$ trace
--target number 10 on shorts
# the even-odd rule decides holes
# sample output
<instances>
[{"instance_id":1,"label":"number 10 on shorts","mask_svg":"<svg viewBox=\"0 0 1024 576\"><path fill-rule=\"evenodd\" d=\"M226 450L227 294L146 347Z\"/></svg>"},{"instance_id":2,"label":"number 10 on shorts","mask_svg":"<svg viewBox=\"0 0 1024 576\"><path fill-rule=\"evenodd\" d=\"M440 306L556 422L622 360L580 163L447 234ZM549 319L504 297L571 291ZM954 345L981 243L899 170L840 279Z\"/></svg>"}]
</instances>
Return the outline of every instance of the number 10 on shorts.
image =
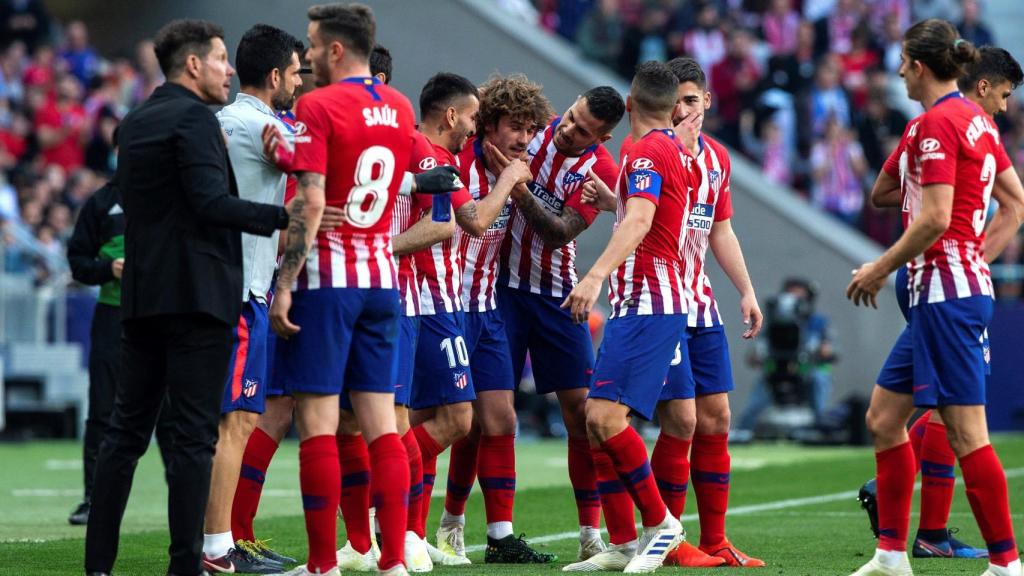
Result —
<instances>
[{"instance_id":1,"label":"number 10 on shorts","mask_svg":"<svg viewBox=\"0 0 1024 576\"><path fill-rule=\"evenodd\" d=\"M459 366L466 367L469 365L469 355L467 346L462 336L458 336L454 338L447 338L441 341L440 348L447 356L450 368L455 368Z\"/></svg>"}]
</instances>

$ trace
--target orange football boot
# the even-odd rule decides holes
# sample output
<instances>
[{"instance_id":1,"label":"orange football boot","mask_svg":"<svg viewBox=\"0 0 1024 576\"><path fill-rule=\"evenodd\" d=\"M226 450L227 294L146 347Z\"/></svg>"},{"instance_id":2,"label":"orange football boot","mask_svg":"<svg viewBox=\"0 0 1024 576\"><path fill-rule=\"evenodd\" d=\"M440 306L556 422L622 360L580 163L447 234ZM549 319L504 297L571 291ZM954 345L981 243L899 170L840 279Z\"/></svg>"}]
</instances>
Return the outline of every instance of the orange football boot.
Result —
<instances>
[{"instance_id":1,"label":"orange football boot","mask_svg":"<svg viewBox=\"0 0 1024 576\"><path fill-rule=\"evenodd\" d=\"M669 566L690 567L715 567L724 566L727 562L724 558L709 555L690 543L683 541L667 555L663 565Z\"/></svg>"},{"instance_id":2,"label":"orange football boot","mask_svg":"<svg viewBox=\"0 0 1024 576\"><path fill-rule=\"evenodd\" d=\"M727 539L723 539L720 543L710 546L701 546L699 549L714 557L725 559L725 566L750 568L759 567L765 567L766 563L762 560L750 557L741 552L730 543Z\"/></svg>"}]
</instances>

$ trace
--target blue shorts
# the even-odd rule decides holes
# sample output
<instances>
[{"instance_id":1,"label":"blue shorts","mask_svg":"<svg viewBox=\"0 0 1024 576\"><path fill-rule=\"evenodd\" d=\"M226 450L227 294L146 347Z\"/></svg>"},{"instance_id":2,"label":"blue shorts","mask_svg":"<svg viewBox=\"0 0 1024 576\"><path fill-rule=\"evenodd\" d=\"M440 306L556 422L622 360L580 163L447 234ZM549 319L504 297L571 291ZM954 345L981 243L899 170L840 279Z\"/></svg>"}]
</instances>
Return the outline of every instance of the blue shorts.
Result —
<instances>
[{"instance_id":1,"label":"blue shorts","mask_svg":"<svg viewBox=\"0 0 1024 576\"><path fill-rule=\"evenodd\" d=\"M517 386L522 377L528 351L537 393L542 394L562 390L588 387L593 370L594 362L593 345L587 324L576 324L568 311L559 307L564 299L532 293L514 288L498 287L499 310L505 322L513 369L513 381Z\"/></svg>"},{"instance_id":2,"label":"blue shorts","mask_svg":"<svg viewBox=\"0 0 1024 576\"><path fill-rule=\"evenodd\" d=\"M469 366L469 354L464 335L464 317L462 312L421 316L413 373L411 406L414 410L475 400L474 383Z\"/></svg>"},{"instance_id":3,"label":"blue shorts","mask_svg":"<svg viewBox=\"0 0 1024 576\"><path fill-rule=\"evenodd\" d=\"M465 312L465 341L468 348L473 384L475 392L502 390L515 390L515 385L509 343L503 318L497 309L483 312Z\"/></svg>"},{"instance_id":4,"label":"blue shorts","mask_svg":"<svg viewBox=\"0 0 1024 576\"><path fill-rule=\"evenodd\" d=\"M412 391L413 370L420 320L418 316L403 316L400 319L398 349L394 357L391 372L394 379L395 404L409 407ZM348 394L344 393L339 396L340 408L352 412L352 404Z\"/></svg>"},{"instance_id":5,"label":"blue shorts","mask_svg":"<svg viewBox=\"0 0 1024 576\"><path fill-rule=\"evenodd\" d=\"M878 385L893 392L913 395L915 406L928 407L951 405L985 405L985 377L988 372L988 351L986 328L992 314L993 302L987 295L914 306L910 311L910 322L898 339L884 365L878 379Z\"/></svg>"},{"instance_id":6,"label":"blue shorts","mask_svg":"<svg viewBox=\"0 0 1024 576\"><path fill-rule=\"evenodd\" d=\"M287 392L332 395L355 390L369 392L394 393L394 378L391 373L398 347L400 309L398 291L393 289L326 288L313 290L300 290L293 293L289 320L300 327L300 331L288 339L279 339L276 346L275 361L276 376Z\"/></svg>"},{"instance_id":7,"label":"blue shorts","mask_svg":"<svg viewBox=\"0 0 1024 576\"><path fill-rule=\"evenodd\" d=\"M259 414L264 412L267 376L267 335L270 331L267 305L253 299L242 304L242 313L234 331L234 341L221 408L221 415L240 410Z\"/></svg>"},{"instance_id":8,"label":"blue shorts","mask_svg":"<svg viewBox=\"0 0 1024 576\"><path fill-rule=\"evenodd\" d=\"M272 330L268 330L267 342L266 346L267 352L267 375L266 396L269 397L289 395L284 389L275 369L275 362L277 339L276 333Z\"/></svg>"},{"instance_id":9,"label":"blue shorts","mask_svg":"<svg viewBox=\"0 0 1024 576\"><path fill-rule=\"evenodd\" d=\"M730 392L734 387L727 338L723 325L703 327L688 327L684 338L677 347L660 400L689 399L699 396Z\"/></svg>"},{"instance_id":10,"label":"blue shorts","mask_svg":"<svg viewBox=\"0 0 1024 576\"><path fill-rule=\"evenodd\" d=\"M668 315L645 315L618 317L607 321L589 392L589 398L600 398L625 404L634 412L645 419L650 420L661 395L675 351L679 343L684 337L687 325L685 313Z\"/></svg>"},{"instance_id":11,"label":"blue shorts","mask_svg":"<svg viewBox=\"0 0 1024 576\"><path fill-rule=\"evenodd\" d=\"M897 302L904 319L909 322L910 314L910 297L908 276L909 272L907 266L902 266L896 271L895 282L895 290Z\"/></svg>"}]
</instances>

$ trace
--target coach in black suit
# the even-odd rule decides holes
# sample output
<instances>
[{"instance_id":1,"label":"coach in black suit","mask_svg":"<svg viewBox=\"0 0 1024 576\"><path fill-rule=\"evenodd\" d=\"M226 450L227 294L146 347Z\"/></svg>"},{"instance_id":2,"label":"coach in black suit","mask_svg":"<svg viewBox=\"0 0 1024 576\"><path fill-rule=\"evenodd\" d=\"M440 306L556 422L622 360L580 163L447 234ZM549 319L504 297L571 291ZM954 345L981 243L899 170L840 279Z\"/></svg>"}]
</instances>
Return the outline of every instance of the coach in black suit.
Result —
<instances>
[{"instance_id":1,"label":"coach in black suit","mask_svg":"<svg viewBox=\"0 0 1024 576\"><path fill-rule=\"evenodd\" d=\"M154 49L167 81L123 121L119 131L120 150L118 176L122 184L126 222L122 299L123 327L121 371L111 423L100 450L86 541L85 572L100 574L111 572L117 551L119 530L137 462L148 446L162 399L168 395L170 429L166 477L169 488L170 574L192 575L201 573L202 529L222 394L232 346L232 331L241 312L242 276L241 231L266 236L287 226L287 213L280 207L239 200L219 123L207 105L227 103L232 73L221 29L208 21L174 21L158 32Z\"/></svg>"}]
</instances>

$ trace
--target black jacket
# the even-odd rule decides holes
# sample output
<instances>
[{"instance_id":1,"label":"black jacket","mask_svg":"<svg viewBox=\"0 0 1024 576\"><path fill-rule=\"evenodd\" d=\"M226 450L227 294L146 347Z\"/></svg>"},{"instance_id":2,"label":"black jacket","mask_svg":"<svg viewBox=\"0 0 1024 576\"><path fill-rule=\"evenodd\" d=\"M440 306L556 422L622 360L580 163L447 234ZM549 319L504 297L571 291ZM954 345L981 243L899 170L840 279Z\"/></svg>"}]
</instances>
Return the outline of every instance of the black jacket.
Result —
<instances>
[{"instance_id":1,"label":"black jacket","mask_svg":"<svg viewBox=\"0 0 1024 576\"><path fill-rule=\"evenodd\" d=\"M125 263L122 280L122 313L125 320L167 314L206 313L230 325L236 324L241 310L242 276L241 231L269 237L275 229L287 228L287 214L282 207L239 200L220 125L212 111L192 91L169 81L155 90L152 96L124 119L119 130L118 178L122 188L126 220Z\"/></svg>"},{"instance_id":2,"label":"black jacket","mask_svg":"<svg viewBox=\"0 0 1024 576\"><path fill-rule=\"evenodd\" d=\"M115 259L123 257L124 253L123 245L125 224L120 189L115 179L96 191L86 202L79 212L74 229L67 246L67 255L73 278L80 283L88 285L102 285L99 301L112 306L120 306L120 281L113 275L112 264Z\"/></svg>"}]
</instances>

